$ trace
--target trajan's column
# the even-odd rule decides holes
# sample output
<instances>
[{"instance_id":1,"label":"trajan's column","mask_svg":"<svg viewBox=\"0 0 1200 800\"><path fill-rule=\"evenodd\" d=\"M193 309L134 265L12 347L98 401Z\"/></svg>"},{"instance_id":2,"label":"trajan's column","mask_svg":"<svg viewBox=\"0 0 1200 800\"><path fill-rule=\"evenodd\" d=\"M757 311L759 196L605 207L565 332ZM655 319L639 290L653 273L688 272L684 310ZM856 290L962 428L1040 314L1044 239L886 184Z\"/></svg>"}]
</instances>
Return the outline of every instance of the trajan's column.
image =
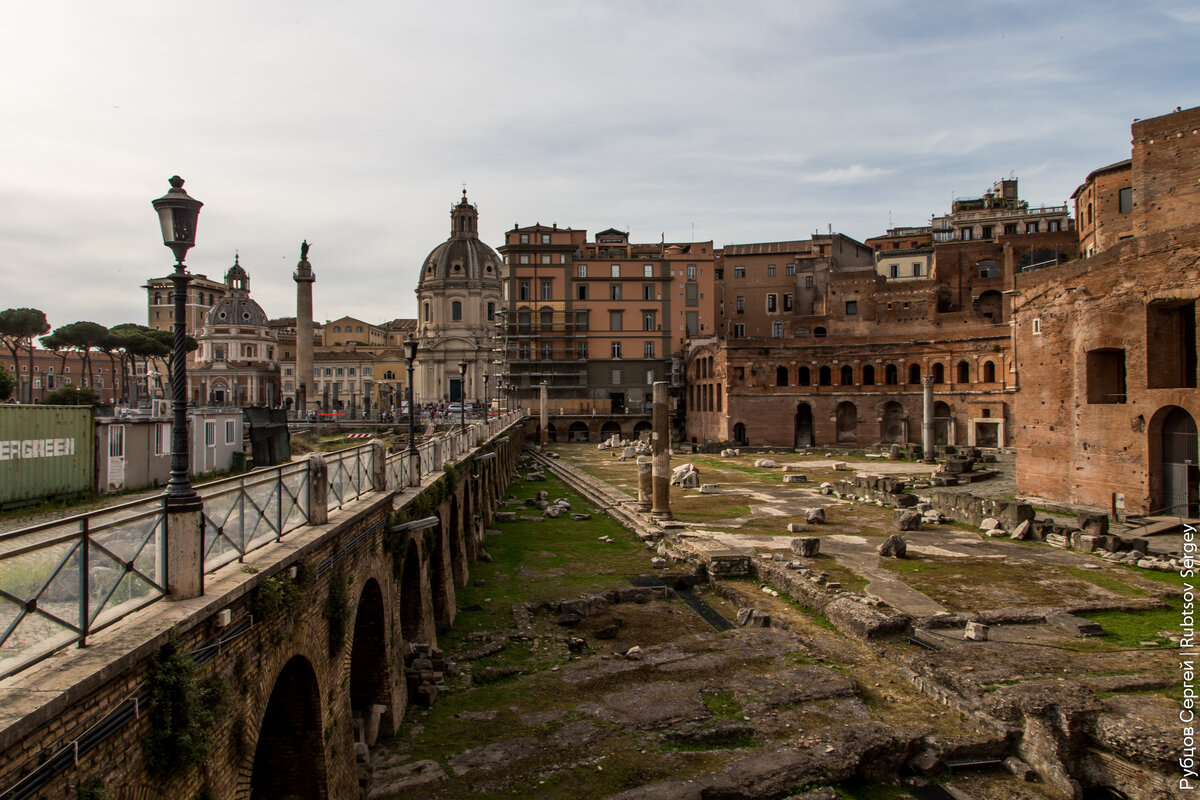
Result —
<instances>
[{"instance_id":1,"label":"trajan's column","mask_svg":"<svg viewBox=\"0 0 1200 800\"><path fill-rule=\"evenodd\" d=\"M295 404L296 413L302 417L309 411L308 386L313 385L313 303L312 286L315 281L315 276L307 257L310 246L305 239L301 246L301 257L293 276L297 286L297 308L296 325L297 347L297 378Z\"/></svg>"}]
</instances>

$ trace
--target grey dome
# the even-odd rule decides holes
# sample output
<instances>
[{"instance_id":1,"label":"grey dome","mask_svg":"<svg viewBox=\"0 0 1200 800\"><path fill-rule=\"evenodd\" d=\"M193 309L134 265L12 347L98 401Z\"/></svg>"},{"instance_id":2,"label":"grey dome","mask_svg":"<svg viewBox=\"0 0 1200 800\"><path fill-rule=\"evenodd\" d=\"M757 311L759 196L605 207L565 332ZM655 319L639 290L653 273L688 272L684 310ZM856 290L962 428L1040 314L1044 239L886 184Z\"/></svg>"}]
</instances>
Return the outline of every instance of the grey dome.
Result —
<instances>
[{"instance_id":1,"label":"grey dome","mask_svg":"<svg viewBox=\"0 0 1200 800\"><path fill-rule=\"evenodd\" d=\"M268 322L267 316L259 304L249 297L249 282L248 273L240 265L235 254L235 264L226 272L225 281L227 294L209 310L205 318L205 325L244 325L266 326Z\"/></svg>"},{"instance_id":2,"label":"grey dome","mask_svg":"<svg viewBox=\"0 0 1200 800\"><path fill-rule=\"evenodd\" d=\"M496 251L478 238L477 226L478 212L476 207L468 202L464 191L461 201L451 208L452 229L450 238L433 249L422 262L417 290L431 282L450 281L476 281L500 283L501 258Z\"/></svg>"}]
</instances>

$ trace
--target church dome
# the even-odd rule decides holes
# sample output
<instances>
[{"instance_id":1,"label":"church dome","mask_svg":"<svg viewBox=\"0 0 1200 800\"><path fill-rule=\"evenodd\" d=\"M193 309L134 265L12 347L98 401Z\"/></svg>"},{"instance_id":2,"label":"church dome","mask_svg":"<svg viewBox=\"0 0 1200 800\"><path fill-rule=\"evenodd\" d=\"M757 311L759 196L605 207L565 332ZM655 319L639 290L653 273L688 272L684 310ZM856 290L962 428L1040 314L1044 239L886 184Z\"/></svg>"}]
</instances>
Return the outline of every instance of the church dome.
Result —
<instances>
[{"instance_id":1,"label":"church dome","mask_svg":"<svg viewBox=\"0 0 1200 800\"><path fill-rule=\"evenodd\" d=\"M268 322L267 316L259 304L249 297L249 275L240 265L237 255L235 253L235 263L225 274L226 296L217 302L208 312L205 319L205 325L245 325L266 326Z\"/></svg>"},{"instance_id":2,"label":"church dome","mask_svg":"<svg viewBox=\"0 0 1200 800\"><path fill-rule=\"evenodd\" d=\"M461 201L451 209L452 230L450 238L433 249L422 263L418 286L418 290L432 282L479 281L499 285L501 259L495 250L478 238L478 209L468 202L465 189Z\"/></svg>"}]
</instances>

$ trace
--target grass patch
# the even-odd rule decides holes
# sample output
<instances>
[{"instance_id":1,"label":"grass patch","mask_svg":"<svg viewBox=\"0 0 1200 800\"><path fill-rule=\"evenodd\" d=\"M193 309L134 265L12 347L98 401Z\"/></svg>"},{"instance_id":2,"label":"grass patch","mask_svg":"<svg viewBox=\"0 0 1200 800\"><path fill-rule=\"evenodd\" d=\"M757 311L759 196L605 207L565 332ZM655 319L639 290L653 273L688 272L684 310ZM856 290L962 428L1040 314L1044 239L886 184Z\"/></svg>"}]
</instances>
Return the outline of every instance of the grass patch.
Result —
<instances>
[{"instance_id":1,"label":"grass patch","mask_svg":"<svg viewBox=\"0 0 1200 800\"><path fill-rule=\"evenodd\" d=\"M1072 567L1059 567L1062 571L1079 579L1084 580L1116 594L1129 597L1146 596L1147 592L1120 579L1120 573L1108 570L1104 571L1098 571Z\"/></svg>"},{"instance_id":2,"label":"grass patch","mask_svg":"<svg viewBox=\"0 0 1200 800\"><path fill-rule=\"evenodd\" d=\"M703 692L702 699L715 719L740 719L743 715L742 707L732 691L711 690Z\"/></svg>"},{"instance_id":3,"label":"grass patch","mask_svg":"<svg viewBox=\"0 0 1200 800\"><path fill-rule=\"evenodd\" d=\"M1126 612L1122 611L1102 611L1081 613L1077 616L1099 623L1106 635L1090 640L1094 642L1102 642L1111 646L1137 648L1144 641L1155 641L1162 647L1170 644L1169 638L1158 636L1159 632L1177 631L1181 616L1183 604L1182 598L1169 598L1165 600L1166 608Z\"/></svg>"}]
</instances>

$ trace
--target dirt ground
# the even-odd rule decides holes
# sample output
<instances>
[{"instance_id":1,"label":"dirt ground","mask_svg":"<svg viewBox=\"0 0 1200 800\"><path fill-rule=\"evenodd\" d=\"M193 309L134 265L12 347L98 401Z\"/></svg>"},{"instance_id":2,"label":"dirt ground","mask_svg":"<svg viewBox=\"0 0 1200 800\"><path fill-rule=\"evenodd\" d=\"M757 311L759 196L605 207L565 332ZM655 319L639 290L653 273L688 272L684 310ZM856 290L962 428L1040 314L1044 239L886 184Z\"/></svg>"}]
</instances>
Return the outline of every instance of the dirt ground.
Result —
<instances>
[{"instance_id":1,"label":"dirt ground","mask_svg":"<svg viewBox=\"0 0 1200 800\"><path fill-rule=\"evenodd\" d=\"M850 638L776 588L746 577L694 588L700 598L731 623L740 608L753 609L772 626L717 631L678 596L641 602L593 603L600 611L577 619L560 613L556 601L628 590L635 575L653 575L652 550L559 481L512 483L513 511L541 489L595 514L582 530L555 519L499 524L487 544L494 561L472 567L473 583L459 593L460 620L439 642L449 663L442 691L432 709L412 709L398 735L374 748L371 797L464 798L531 796L583 798L688 796L689 787L725 780L741 786L729 796L775 796L747 777L793 757L824 759L807 778L787 791L830 785L844 798L909 797L899 779L919 773L907 759L926 749L942 755L1007 749L1004 732L939 701L917 685L932 682L977 707L1020 688L1063 679L1091 687L1115 720L1139 703L1173 703L1176 696L1170 636L1182 588L1169 575L1148 573L1044 545L991 539L958 524L909 534L910 559L882 559L874 550L891 529L891 509L835 501L816 492L820 482L844 477L828 458L775 457L781 463L803 463L807 484L783 484L783 470L753 467L754 456L728 459L696 455L672 460L698 464L703 482L721 484L716 496L671 487L671 505L686 537L703 537L754 559L792 559L787 523L802 521L805 507L824 506L828 521L802 534L821 538L821 554L803 564L888 614L910 613L927 647L896 638L866 643ZM1027 783L1002 770L950 773L932 766L930 774L968 798L1060 798L1068 795L1046 783ZM555 446L562 459L629 496L636 496L636 467L592 446ZM1105 635L1084 637L1043 620L1018 618L1028 610L1069 611L1100 622ZM990 642L965 641L961 626L942 625L953 614L1008 613L1015 618L993 625ZM927 466L863 459L865 471L923 474ZM900 754L893 765L868 758L873 747Z\"/></svg>"}]
</instances>

